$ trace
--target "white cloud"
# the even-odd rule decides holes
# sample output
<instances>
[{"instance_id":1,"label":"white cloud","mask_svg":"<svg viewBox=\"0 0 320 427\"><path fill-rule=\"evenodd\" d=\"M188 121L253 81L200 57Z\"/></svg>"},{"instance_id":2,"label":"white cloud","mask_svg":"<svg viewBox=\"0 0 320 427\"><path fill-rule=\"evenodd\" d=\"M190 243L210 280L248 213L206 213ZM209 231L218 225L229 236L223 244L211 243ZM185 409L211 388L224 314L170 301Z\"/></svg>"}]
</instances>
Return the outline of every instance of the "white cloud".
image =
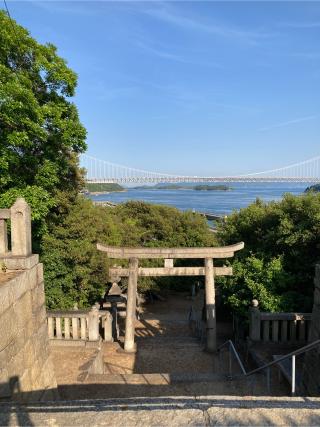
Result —
<instances>
[{"instance_id":1,"label":"white cloud","mask_svg":"<svg viewBox=\"0 0 320 427\"><path fill-rule=\"evenodd\" d=\"M178 62L185 64L213 67L214 68L223 68L222 65L216 62L201 60L194 58L190 58L182 54L183 55L170 51L169 47L161 45L162 46L155 45L148 42L137 40L133 44L140 49L145 52L163 59Z\"/></svg>"},{"instance_id":2,"label":"white cloud","mask_svg":"<svg viewBox=\"0 0 320 427\"><path fill-rule=\"evenodd\" d=\"M260 128L259 131L265 131L272 130L272 129L284 127L303 122L316 119L319 115L309 115L311 116L307 116L294 119L288 121L282 122L266 127Z\"/></svg>"},{"instance_id":3,"label":"white cloud","mask_svg":"<svg viewBox=\"0 0 320 427\"><path fill-rule=\"evenodd\" d=\"M205 22L202 20L188 17L183 15L172 7L169 8L166 4L161 7L153 7L145 11L146 14L167 23L181 28L185 30L197 31L218 36L219 37L235 40L239 42L245 42L252 45L258 44L260 40L274 36L274 34L271 34L257 30L258 31L248 31L233 27L232 25L220 24Z\"/></svg>"},{"instance_id":4,"label":"white cloud","mask_svg":"<svg viewBox=\"0 0 320 427\"><path fill-rule=\"evenodd\" d=\"M298 29L311 29L320 28L320 21L314 21L312 22L283 22L278 24L278 26L285 28Z\"/></svg>"}]
</instances>

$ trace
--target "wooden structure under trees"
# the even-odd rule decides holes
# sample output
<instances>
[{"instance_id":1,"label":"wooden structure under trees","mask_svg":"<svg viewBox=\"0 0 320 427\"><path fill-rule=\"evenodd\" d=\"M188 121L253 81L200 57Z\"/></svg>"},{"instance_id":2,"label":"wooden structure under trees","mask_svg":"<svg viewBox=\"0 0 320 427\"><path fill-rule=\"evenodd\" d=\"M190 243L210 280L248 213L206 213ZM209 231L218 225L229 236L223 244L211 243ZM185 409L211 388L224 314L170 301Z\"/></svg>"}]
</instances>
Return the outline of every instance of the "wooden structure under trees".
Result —
<instances>
[{"instance_id":1,"label":"wooden structure under trees","mask_svg":"<svg viewBox=\"0 0 320 427\"><path fill-rule=\"evenodd\" d=\"M118 267L110 268L109 273L111 280L115 280L122 277L128 277L127 308L124 349L129 352L135 351L135 346L134 337L135 333L136 299L138 277L155 276L205 276L205 287L207 330L207 350L212 352L216 351L216 324L215 301L215 288L214 277L219 276L232 275L232 267L215 267L213 259L232 258L235 252L243 249L244 243L242 242L237 244L225 247L187 248L131 248L107 246L97 243L97 249L106 253L109 258L129 260L129 268ZM174 267L174 259L204 259L204 267ZM155 267L149 268L139 267L139 259L164 259L164 267Z\"/></svg>"}]
</instances>

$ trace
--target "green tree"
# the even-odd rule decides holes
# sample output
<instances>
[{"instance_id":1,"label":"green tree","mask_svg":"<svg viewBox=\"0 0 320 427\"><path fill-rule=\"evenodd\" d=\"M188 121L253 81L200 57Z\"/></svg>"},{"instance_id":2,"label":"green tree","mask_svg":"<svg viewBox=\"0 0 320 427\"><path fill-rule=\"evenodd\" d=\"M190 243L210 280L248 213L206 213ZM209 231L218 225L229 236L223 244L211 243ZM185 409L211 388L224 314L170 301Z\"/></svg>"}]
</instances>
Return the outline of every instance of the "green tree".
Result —
<instances>
[{"instance_id":1,"label":"green tree","mask_svg":"<svg viewBox=\"0 0 320 427\"><path fill-rule=\"evenodd\" d=\"M85 150L86 131L80 123L76 106L69 100L75 93L77 76L67 65L65 60L58 56L56 48L51 44L42 45L32 38L27 30L10 20L4 12L0 10L0 177L0 207L6 206L18 195L24 196L32 206L35 219L44 226L43 220L55 203L55 195L58 190L77 191L82 182L81 173L78 163L78 154ZM39 236L44 231L39 231Z\"/></svg>"},{"instance_id":2,"label":"green tree","mask_svg":"<svg viewBox=\"0 0 320 427\"><path fill-rule=\"evenodd\" d=\"M99 300L108 279L108 270L109 264L107 258L96 249L96 242L102 239L110 244L117 245L121 242L121 236L118 227L108 209L103 207L94 206L91 200L79 195L70 203L70 199L64 193L60 193L57 197L59 208L48 225L48 231L43 238L41 250L42 254L41 258L45 266L45 289L48 308L72 308L75 303L80 307L85 307Z\"/></svg>"},{"instance_id":3,"label":"green tree","mask_svg":"<svg viewBox=\"0 0 320 427\"><path fill-rule=\"evenodd\" d=\"M209 232L208 225L204 217L190 211L182 212L175 208L167 206L150 204L138 201L130 201L126 203L118 205L114 211L124 230L123 243L126 246L138 246L157 247L161 246L168 247L186 247L211 246L215 243L214 235Z\"/></svg>"},{"instance_id":4,"label":"green tree","mask_svg":"<svg viewBox=\"0 0 320 427\"><path fill-rule=\"evenodd\" d=\"M294 196L288 193L281 201L266 203L258 200L246 208L232 214L224 224L220 225L218 236L221 244L229 244L239 241L245 241L245 249L240 252L235 263L235 275L228 282L234 293L233 298L224 286L224 294L225 300L234 310L239 311L239 307L247 306L252 298L257 298L265 309L271 311L310 311L312 308L314 268L320 257L320 193L309 193L301 196Z\"/></svg>"},{"instance_id":5,"label":"green tree","mask_svg":"<svg viewBox=\"0 0 320 427\"><path fill-rule=\"evenodd\" d=\"M120 260L108 260L105 254L97 251L95 243L99 242L107 245L124 246L210 246L214 244L213 234L209 232L205 219L199 215L188 212L184 213L174 208L147 204L142 202L128 202L113 208L94 206L92 202L80 195L75 198L71 204L63 192L59 196L59 210L52 217L48 232L43 239L42 250L42 259L45 265L45 285L48 308L68 308L77 303L79 307L84 307L92 304L98 300L103 293L108 277L109 266L114 264L126 265L126 261ZM152 288L161 289L172 286L172 280L162 278L157 280L149 278L139 278L139 291L144 291ZM145 260L140 264L145 266L160 265L156 260L151 261ZM185 278L181 282L175 278L176 285L181 289L187 282Z\"/></svg>"}]
</instances>

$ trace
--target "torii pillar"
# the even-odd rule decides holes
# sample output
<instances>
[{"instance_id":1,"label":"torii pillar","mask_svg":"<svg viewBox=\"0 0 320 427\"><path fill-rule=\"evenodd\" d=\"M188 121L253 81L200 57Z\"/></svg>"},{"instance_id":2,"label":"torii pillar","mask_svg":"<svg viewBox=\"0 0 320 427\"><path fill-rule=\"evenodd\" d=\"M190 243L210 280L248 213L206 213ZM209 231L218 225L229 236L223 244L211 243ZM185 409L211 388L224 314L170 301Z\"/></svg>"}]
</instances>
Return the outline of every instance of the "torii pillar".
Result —
<instances>
[{"instance_id":1,"label":"torii pillar","mask_svg":"<svg viewBox=\"0 0 320 427\"><path fill-rule=\"evenodd\" d=\"M215 298L215 292L214 273L213 258L205 258L205 288L206 310L206 319L207 325L206 329L207 335L207 351L212 352L216 351L216 321Z\"/></svg>"},{"instance_id":2,"label":"torii pillar","mask_svg":"<svg viewBox=\"0 0 320 427\"><path fill-rule=\"evenodd\" d=\"M137 287L138 273L138 258L130 258L129 263L129 272L128 283L127 298L126 317L125 334L124 347L124 351L131 352L135 351L135 332L136 310Z\"/></svg>"}]
</instances>

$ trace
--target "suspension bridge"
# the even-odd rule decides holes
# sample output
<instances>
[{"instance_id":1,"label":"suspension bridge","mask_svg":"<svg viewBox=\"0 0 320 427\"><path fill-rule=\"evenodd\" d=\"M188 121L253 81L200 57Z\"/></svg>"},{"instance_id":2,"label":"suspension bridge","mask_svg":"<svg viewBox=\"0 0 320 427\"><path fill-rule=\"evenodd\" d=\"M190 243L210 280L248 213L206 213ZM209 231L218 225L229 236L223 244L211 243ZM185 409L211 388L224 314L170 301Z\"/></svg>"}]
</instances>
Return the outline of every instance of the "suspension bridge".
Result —
<instances>
[{"instance_id":1,"label":"suspension bridge","mask_svg":"<svg viewBox=\"0 0 320 427\"><path fill-rule=\"evenodd\" d=\"M304 161L279 168L264 171L245 174L222 176L188 176L173 174L155 172L138 169L105 161L85 154L81 155L81 166L86 170L86 181L90 183L116 183L120 184L143 183L186 183L190 182L195 183L214 182L212 183L247 182L265 182L320 183L320 155Z\"/></svg>"}]
</instances>

